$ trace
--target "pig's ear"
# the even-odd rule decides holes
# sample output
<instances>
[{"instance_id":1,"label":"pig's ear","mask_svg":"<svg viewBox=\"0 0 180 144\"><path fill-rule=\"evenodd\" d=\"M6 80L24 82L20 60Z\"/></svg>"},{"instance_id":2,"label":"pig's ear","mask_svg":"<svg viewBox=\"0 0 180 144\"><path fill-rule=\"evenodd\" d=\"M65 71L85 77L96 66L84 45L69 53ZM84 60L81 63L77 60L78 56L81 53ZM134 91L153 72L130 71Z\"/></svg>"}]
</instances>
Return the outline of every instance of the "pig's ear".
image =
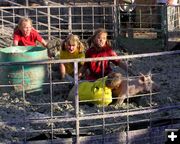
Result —
<instances>
[{"instance_id":1,"label":"pig's ear","mask_svg":"<svg viewBox=\"0 0 180 144\"><path fill-rule=\"evenodd\" d=\"M152 74L150 70L147 74L147 77L151 78L152 76Z\"/></svg>"},{"instance_id":2,"label":"pig's ear","mask_svg":"<svg viewBox=\"0 0 180 144\"><path fill-rule=\"evenodd\" d=\"M140 73L140 82L143 83L145 82L146 78L146 76L144 74Z\"/></svg>"},{"instance_id":3,"label":"pig's ear","mask_svg":"<svg viewBox=\"0 0 180 144\"><path fill-rule=\"evenodd\" d=\"M150 70L147 74L147 75L151 75L151 71Z\"/></svg>"},{"instance_id":4,"label":"pig's ear","mask_svg":"<svg viewBox=\"0 0 180 144\"><path fill-rule=\"evenodd\" d=\"M145 81L145 76L140 76L140 81L144 83Z\"/></svg>"},{"instance_id":5,"label":"pig's ear","mask_svg":"<svg viewBox=\"0 0 180 144\"><path fill-rule=\"evenodd\" d=\"M140 73L140 76L144 76L144 77L146 76L142 73Z\"/></svg>"}]
</instances>

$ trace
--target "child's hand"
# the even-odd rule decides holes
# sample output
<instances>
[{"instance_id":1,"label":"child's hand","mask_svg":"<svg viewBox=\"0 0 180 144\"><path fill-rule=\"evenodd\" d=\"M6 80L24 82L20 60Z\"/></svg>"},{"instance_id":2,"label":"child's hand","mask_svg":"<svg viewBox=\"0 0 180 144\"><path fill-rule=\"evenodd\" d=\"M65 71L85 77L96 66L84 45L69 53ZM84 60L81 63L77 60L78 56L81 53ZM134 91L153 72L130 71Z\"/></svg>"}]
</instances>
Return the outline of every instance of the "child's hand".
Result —
<instances>
[{"instance_id":1,"label":"child's hand","mask_svg":"<svg viewBox=\"0 0 180 144\"><path fill-rule=\"evenodd\" d=\"M79 73L78 76L79 79L81 79L83 75L81 74L83 73Z\"/></svg>"}]
</instances>

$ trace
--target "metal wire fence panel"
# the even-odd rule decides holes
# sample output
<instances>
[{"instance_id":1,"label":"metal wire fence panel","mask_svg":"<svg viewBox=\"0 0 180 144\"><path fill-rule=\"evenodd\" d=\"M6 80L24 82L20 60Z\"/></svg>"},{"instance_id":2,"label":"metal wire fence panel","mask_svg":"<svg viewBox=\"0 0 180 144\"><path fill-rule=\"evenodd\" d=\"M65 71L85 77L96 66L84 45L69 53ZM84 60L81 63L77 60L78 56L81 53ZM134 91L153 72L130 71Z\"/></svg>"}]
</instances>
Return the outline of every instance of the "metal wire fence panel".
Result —
<instances>
[{"instance_id":1,"label":"metal wire fence panel","mask_svg":"<svg viewBox=\"0 0 180 144\"><path fill-rule=\"evenodd\" d=\"M164 41L164 39L157 39L157 32L163 32L155 26L160 24L157 20L158 15L157 10L158 6L142 5L137 5L135 13L136 17L131 28L134 31L133 38L121 36L121 30L130 30L128 29L122 29L120 19L121 13L118 5L103 3L103 5L91 4L48 5L35 5L30 7L24 5L20 7L12 1L8 1L12 3L11 7L0 7L0 33L1 39L0 41L1 47L11 46L13 30L16 26L18 21L21 17L28 16L33 20L33 25L45 39L54 39L52 38L64 39L68 33L73 33L78 35L83 39L87 39L93 34L95 29L101 27L105 28L108 32L108 38L116 44L115 50L120 54L123 43L123 38L127 38L124 43L131 47L129 51L138 53L149 52L144 54L129 55L91 59L48 60L46 61L20 62L0 62L0 105L1 109L0 114L0 141L6 143L47 143L125 143L145 143L146 140L149 143L164 143L164 130L167 128L179 128L179 97L180 93L179 90L179 57L180 51L149 53L157 51L164 51L164 47L158 49ZM103 61L106 60L121 60L127 63L136 75L132 76L112 64L113 71L122 73L125 78L129 80L136 80L140 77L139 73L147 74L149 71L152 80L160 85L160 89L157 93L150 89L147 93L140 93L132 96L127 94L127 96L122 104L103 106L91 104L88 100L80 100L79 97L78 87L81 82L87 82L85 79L78 80L78 63L82 62L97 61ZM26 80L24 78L25 74L24 67L35 65L42 65L46 66L45 73L46 78L42 85L42 88L34 92L29 92L23 89L25 83L20 83L16 85L23 88L19 92L12 89L16 86L9 82L11 76L3 70L15 65L20 66L22 74L22 82ZM75 71L74 77L66 77L66 79L60 79L58 71L53 69L61 63L74 63ZM168 34L168 39L175 33L179 32L178 16L174 20L175 26ZM75 91L72 92L74 99L72 100L67 99L70 92L74 88ZM176 12L172 16L179 14L179 6L176 6ZM167 24L165 30L169 31ZM33 81L28 84L33 86ZM100 76L104 78L104 73ZM52 4L56 1L51 1ZM5 85L4 81L8 82ZM93 100L98 102L98 99Z\"/></svg>"},{"instance_id":2,"label":"metal wire fence panel","mask_svg":"<svg viewBox=\"0 0 180 144\"><path fill-rule=\"evenodd\" d=\"M151 143L164 143L165 129L173 128L178 129L179 127L179 81L179 51L172 51L170 52L166 52L142 54L122 56L91 59L54 60L46 61L20 62L0 62L0 69L1 73L0 85L1 95L0 99L1 115L0 123L1 129L1 142L17 142L32 143L37 142L66 143L100 143L144 143L144 141ZM144 74L151 73L151 78L160 86L160 90L157 92L150 91L145 93L135 95L133 99L129 94L122 105L117 104L113 105L104 106L88 104L87 101L79 100L78 90L73 92L75 100L68 100L68 95L74 85L78 87L81 82L85 82L86 80L79 81L77 78L77 63L81 62L105 60L112 60L119 59L131 62L131 67L137 75L133 76L128 76L127 73L123 73L118 67L113 67L114 71L120 72L129 79L138 79L140 71ZM47 73L46 74L47 80L43 83L42 90L34 92L29 92L24 89L24 90L18 92L13 89L14 85L10 83L5 85L2 80L5 76L1 75L4 73L3 68L13 66L18 65L24 67L34 65L48 65ZM63 63L68 63L72 61L75 65L75 75L74 79L59 79L58 75L59 71L55 71L51 68L54 64ZM18 84L23 87L23 83ZM29 84L33 86L33 82Z\"/></svg>"},{"instance_id":3,"label":"metal wire fence panel","mask_svg":"<svg viewBox=\"0 0 180 144\"><path fill-rule=\"evenodd\" d=\"M85 40L89 38L94 33L95 29L100 28L105 28L108 33L108 37L113 43L115 48L119 50L121 46L127 48L128 51L137 52L142 51L146 52L160 51L167 49L168 45L171 49L172 46L167 42L177 42L179 34L179 6L171 7L173 6L164 7L164 9L170 9L172 13L168 14L166 23L161 23L158 19L162 16L161 13L157 13L160 6L148 5L136 5L136 10L131 14L132 20L127 12L126 14L129 18L125 21L121 18L125 14L120 12L120 5L108 4L101 5L93 4L89 5L86 4L82 5L76 4L77 5L43 6L39 6L27 7L23 6L1 7L0 12L1 17L0 21L1 25L1 36L7 43L1 40L1 47L4 47L12 45L12 36L13 30L16 26L20 18L26 16L30 17L33 21L33 25L40 33L44 38L48 40L56 38L64 39L68 33L73 33L79 35L80 38ZM149 47L152 45L156 47L153 48ZM157 35L161 35L160 39ZM124 27L125 23L128 26ZM166 20L165 16L163 20ZM116 42L115 39L119 39ZM130 36L128 36L128 32ZM149 49L148 51L145 49Z\"/></svg>"},{"instance_id":4,"label":"metal wire fence panel","mask_svg":"<svg viewBox=\"0 0 180 144\"><path fill-rule=\"evenodd\" d=\"M92 35L94 30L97 28L101 27L107 29L111 38L114 34L114 14L113 7L111 6L105 6L101 7L101 6L94 5L89 7L85 6L75 6L71 7L67 6L55 7L57 6L47 7L38 7L34 8L24 7L20 7L6 8L2 10L1 11L1 22L2 30L4 26L12 28L14 28L18 22L18 21L21 17L26 16L30 17L33 21L33 26L47 39L49 39L53 37L58 37L63 39L68 33L74 33L79 35L82 39L86 39Z\"/></svg>"}]
</instances>

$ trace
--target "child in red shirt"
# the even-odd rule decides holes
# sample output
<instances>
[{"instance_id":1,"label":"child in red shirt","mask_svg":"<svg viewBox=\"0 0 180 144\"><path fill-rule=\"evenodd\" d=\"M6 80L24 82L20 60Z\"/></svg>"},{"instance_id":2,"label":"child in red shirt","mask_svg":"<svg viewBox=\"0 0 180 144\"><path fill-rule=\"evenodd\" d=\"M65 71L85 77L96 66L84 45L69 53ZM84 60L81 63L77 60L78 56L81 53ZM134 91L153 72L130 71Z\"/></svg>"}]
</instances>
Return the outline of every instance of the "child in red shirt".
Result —
<instances>
[{"instance_id":1,"label":"child in red shirt","mask_svg":"<svg viewBox=\"0 0 180 144\"><path fill-rule=\"evenodd\" d=\"M32 22L31 19L27 18L21 18L19 21L18 25L14 32L13 40L13 44L16 46L36 46L36 41L39 41L42 45L46 47L47 43L46 42L40 35L32 26Z\"/></svg>"},{"instance_id":2,"label":"child in red shirt","mask_svg":"<svg viewBox=\"0 0 180 144\"><path fill-rule=\"evenodd\" d=\"M112 48L110 45L110 44L107 39L107 34L106 30L102 29L97 29L99 30L96 30L93 36L89 39L88 43L90 47L86 52L85 56L87 57L85 58L91 58L104 57L117 56L116 52L112 50ZM82 68L79 73L79 76L81 79L82 75L82 74L86 73L86 79L89 80L95 80L99 78L103 77L109 74L112 70L110 66L110 62L114 63L115 65L119 65L120 67L126 71L127 71L127 66L122 61L118 60L105 60L101 61L96 61L86 62ZM128 70L131 74L132 72L128 69ZM87 73L87 70L89 70L89 73Z\"/></svg>"}]
</instances>

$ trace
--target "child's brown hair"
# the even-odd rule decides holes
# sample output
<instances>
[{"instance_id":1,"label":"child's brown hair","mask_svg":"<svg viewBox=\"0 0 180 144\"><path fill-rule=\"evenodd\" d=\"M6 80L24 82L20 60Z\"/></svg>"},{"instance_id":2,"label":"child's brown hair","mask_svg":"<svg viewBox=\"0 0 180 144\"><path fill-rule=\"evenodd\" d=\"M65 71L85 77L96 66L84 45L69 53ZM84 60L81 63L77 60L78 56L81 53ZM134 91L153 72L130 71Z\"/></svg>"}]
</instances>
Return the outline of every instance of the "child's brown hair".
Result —
<instances>
[{"instance_id":1,"label":"child's brown hair","mask_svg":"<svg viewBox=\"0 0 180 144\"><path fill-rule=\"evenodd\" d=\"M78 36L73 34L69 34L65 40L64 41L62 45L62 49L63 51L67 49L65 48L67 44L68 45L71 44L69 45L74 45L75 42L77 42L78 47L77 45L79 53L86 51L85 50L85 45L83 44Z\"/></svg>"},{"instance_id":2,"label":"child's brown hair","mask_svg":"<svg viewBox=\"0 0 180 144\"><path fill-rule=\"evenodd\" d=\"M102 28L98 28L94 33L87 41L89 47L95 46L94 45L96 36L102 33L106 33L108 35L107 31L106 30ZM107 38L107 42L106 42L110 47L111 45L111 44L109 40Z\"/></svg>"}]
</instances>

